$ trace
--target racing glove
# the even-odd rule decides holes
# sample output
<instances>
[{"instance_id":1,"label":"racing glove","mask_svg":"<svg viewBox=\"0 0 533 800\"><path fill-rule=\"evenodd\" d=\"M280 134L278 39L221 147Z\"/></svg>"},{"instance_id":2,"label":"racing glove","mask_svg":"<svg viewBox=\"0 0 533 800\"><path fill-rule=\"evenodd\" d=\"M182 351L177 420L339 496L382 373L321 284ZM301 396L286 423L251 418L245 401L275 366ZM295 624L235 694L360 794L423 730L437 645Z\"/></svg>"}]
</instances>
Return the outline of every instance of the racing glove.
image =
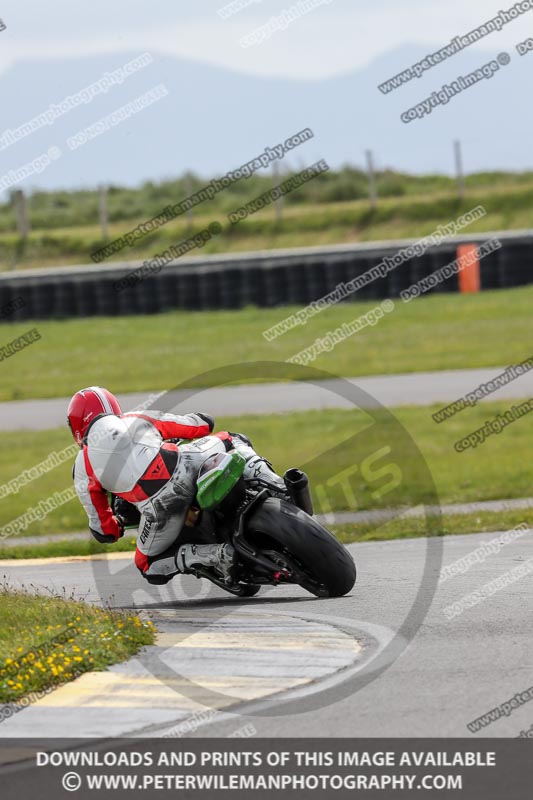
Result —
<instances>
[{"instance_id":1,"label":"racing glove","mask_svg":"<svg viewBox=\"0 0 533 800\"><path fill-rule=\"evenodd\" d=\"M198 416L202 419L207 423L209 427L209 431L212 432L214 428L215 422L215 420L212 416L202 412L195 412L197 416Z\"/></svg>"},{"instance_id":2,"label":"racing glove","mask_svg":"<svg viewBox=\"0 0 533 800\"><path fill-rule=\"evenodd\" d=\"M112 544L114 543L124 536L124 519L119 515L115 515L114 518L119 526L119 531L117 535L109 534L103 534L96 531L91 528L90 531L92 535L99 543L106 544Z\"/></svg>"}]
</instances>

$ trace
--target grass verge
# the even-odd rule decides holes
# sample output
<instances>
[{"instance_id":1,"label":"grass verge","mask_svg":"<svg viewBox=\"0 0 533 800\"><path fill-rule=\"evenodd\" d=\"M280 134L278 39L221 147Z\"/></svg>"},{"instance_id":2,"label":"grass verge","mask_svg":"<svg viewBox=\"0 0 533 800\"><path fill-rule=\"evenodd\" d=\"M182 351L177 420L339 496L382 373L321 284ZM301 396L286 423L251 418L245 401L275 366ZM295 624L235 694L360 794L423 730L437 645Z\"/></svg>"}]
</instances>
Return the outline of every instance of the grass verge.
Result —
<instances>
[{"instance_id":1,"label":"grass verge","mask_svg":"<svg viewBox=\"0 0 533 800\"><path fill-rule=\"evenodd\" d=\"M245 381L252 383L262 380L262 373L252 365L263 360L283 362L311 345L316 339L355 319L376 306L377 301L342 302L316 315L306 323L269 342L261 334L296 311L297 307L210 312L178 312L128 317L9 323L0 323L0 345L6 344L36 326L42 338L3 363L0 401L69 396L84 385L105 385L114 393L166 391L188 380L193 387L209 385L205 372L232 364L251 364ZM406 304L397 300L394 312L318 357L312 365L336 375L353 376L503 366L531 357L533 286L508 290L488 291L475 294L434 295ZM133 370L132 364L143 365Z\"/></svg>"},{"instance_id":2,"label":"grass verge","mask_svg":"<svg viewBox=\"0 0 533 800\"><path fill-rule=\"evenodd\" d=\"M523 523L533 528L533 509L498 512L479 512L464 514L444 514L440 516L429 515L425 518L398 518L385 522L361 523L347 523L336 525L326 525L344 544L437 536L461 535L494 531L508 531ZM78 557L92 555L95 551L90 542L65 540L61 542L27 546L21 545L15 548L0 549L0 560L12 559L17 560L58 557ZM128 538L111 547L101 546L97 552L133 551L135 547L134 538Z\"/></svg>"},{"instance_id":3,"label":"grass verge","mask_svg":"<svg viewBox=\"0 0 533 800\"><path fill-rule=\"evenodd\" d=\"M7 585L0 588L0 605L2 612L0 627L0 702L7 703L64 683L89 670L102 670L113 664L127 659L139 651L142 647L153 643L155 630L152 623L143 621L137 616L126 612L106 610L59 596L36 596L20 591L11 591Z\"/></svg>"},{"instance_id":4,"label":"grass verge","mask_svg":"<svg viewBox=\"0 0 533 800\"><path fill-rule=\"evenodd\" d=\"M530 457L530 436L533 414L519 419L476 449L458 454L453 444L510 407L510 402L486 403L470 408L441 424L436 424L431 417L437 406L391 408L391 415L378 415L374 422L368 413L357 410L331 410L217 419L217 429L242 430L250 436L257 451L270 459L279 473L292 466L299 466L308 472L318 512L367 509L393 507L412 507L421 503L453 503L526 497L532 495L533 467ZM0 454L0 474L8 481L41 462L53 451L63 449L71 440L67 429L52 431L24 431L3 433ZM14 493L3 496L0 505L0 548L3 529L45 499L72 485L71 462L66 462ZM20 536L64 533L87 530L86 514L75 498L20 532ZM365 475L362 463L367 456L380 450L384 446L391 447L391 455L376 462L375 471L393 460L401 470L401 481L392 491L376 496L376 490L385 482ZM333 487L330 480L345 470L351 470L349 482L353 495L347 495L340 480ZM323 501L324 491L327 486L327 506ZM434 488L428 478L428 470L433 479Z\"/></svg>"},{"instance_id":5,"label":"grass verge","mask_svg":"<svg viewBox=\"0 0 533 800\"><path fill-rule=\"evenodd\" d=\"M73 540L63 536L54 537L55 541L50 541L45 544L30 544L26 545L22 539L20 544L13 547L5 548L0 547L0 559L15 559L64 557L77 556L83 557L88 556L103 555L111 553L133 551L135 547L135 538L126 536L112 546L99 544L93 540L88 532L85 540Z\"/></svg>"},{"instance_id":6,"label":"grass verge","mask_svg":"<svg viewBox=\"0 0 533 800\"><path fill-rule=\"evenodd\" d=\"M284 203L283 217L280 221L271 205L237 226L228 225L227 213L262 193L266 188L222 205L216 201L204 204L195 212L193 227L182 216L146 235L105 263L148 258L187 238L217 219L224 230L204 247L203 253L226 253L277 248L334 244L421 237L429 234L439 226L482 204L488 212L486 216L467 229L472 233L500 230L522 229L530 227L530 209L533 190L530 176L511 184L498 176L484 185L472 186L463 200L458 199L454 189L428 193L410 194L403 197L380 197L377 208L370 209L367 198L340 202L322 202L311 193L305 200L301 188L298 193L302 203ZM30 236L24 243L14 231L15 223L11 216L12 232L0 232L0 269L57 266L85 263L90 264L90 253L104 244L97 221L97 210L94 206L93 224L68 224L64 214L55 215L55 222L35 215ZM152 211L147 213L147 204L137 204L138 214L119 221L111 221L109 236L111 241L160 212L168 202L175 202L176 195L152 205Z\"/></svg>"},{"instance_id":7,"label":"grass verge","mask_svg":"<svg viewBox=\"0 0 533 800\"><path fill-rule=\"evenodd\" d=\"M332 526L332 530L343 543L348 544L356 542L393 540L433 536L448 536L511 530L520 524L525 523L533 528L533 509L499 512L479 512L464 514L444 514L440 517L429 515L425 518L404 519L400 518L383 523L357 523Z\"/></svg>"}]
</instances>

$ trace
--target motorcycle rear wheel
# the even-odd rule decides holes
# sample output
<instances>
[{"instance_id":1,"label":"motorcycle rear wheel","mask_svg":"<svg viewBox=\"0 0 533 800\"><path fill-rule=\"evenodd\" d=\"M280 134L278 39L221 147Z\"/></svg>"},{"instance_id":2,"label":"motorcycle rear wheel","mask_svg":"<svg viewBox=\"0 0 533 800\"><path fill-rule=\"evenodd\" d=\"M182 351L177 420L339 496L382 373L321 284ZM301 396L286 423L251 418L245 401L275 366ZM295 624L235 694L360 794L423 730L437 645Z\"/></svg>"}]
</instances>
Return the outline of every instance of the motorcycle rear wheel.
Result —
<instances>
[{"instance_id":1,"label":"motorcycle rear wheel","mask_svg":"<svg viewBox=\"0 0 533 800\"><path fill-rule=\"evenodd\" d=\"M349 552L332 534L315 519L285 500L274 498L268 498L252 512L246 522L245 538L259 549L279 552L282 559L285 553L289 562L295 561L306 576L299 582L302 587L319 597L340 597L350 592L356 581L356 566Z\"/></svg>"}]
</instances>

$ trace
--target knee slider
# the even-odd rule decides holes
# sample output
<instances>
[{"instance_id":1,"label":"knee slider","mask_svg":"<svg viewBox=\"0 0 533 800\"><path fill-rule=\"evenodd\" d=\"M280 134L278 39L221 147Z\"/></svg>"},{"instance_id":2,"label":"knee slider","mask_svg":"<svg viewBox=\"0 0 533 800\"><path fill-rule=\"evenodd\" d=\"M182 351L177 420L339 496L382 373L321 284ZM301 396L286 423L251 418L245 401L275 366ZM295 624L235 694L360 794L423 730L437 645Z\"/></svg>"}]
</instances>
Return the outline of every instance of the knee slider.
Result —
<instances>
[{"instance_id":1,"label":"knee slider","mask_svg":"<svg viewBox=\"0 0 533 800\"><path fill-rule=\"evenodd\" d=\"M172 578L172 576L159 574L157 575L151 575L144 572L142 574L144 579L151 585L163 585L168 583Z\"/></svg>"}]
</instances>

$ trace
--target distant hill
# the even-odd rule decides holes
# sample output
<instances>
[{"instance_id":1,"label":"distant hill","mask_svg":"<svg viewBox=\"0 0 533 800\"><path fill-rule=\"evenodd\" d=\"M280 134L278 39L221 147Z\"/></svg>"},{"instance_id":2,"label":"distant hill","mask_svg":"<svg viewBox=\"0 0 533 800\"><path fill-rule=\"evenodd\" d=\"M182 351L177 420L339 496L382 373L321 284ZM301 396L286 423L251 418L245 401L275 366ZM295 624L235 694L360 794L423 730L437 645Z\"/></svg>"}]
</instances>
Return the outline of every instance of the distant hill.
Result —
<instances>
[{"instance_id":1,"label":"distant hill","mask_svg":"<svg viewBox=\"0 0 533 800\"><path fill-rule=\"evenodd\" d=\"M373 148L378 165L414 172L453 172L452 139L462 138L466 170L529 169L533 164L530 136L533 111L525 86L533 63L533 54L521 58L513 51L512 62L491 79L478 84L422 120L406 125L400 121L400 114L458 76L472 71L488 61L491 56L469 49L386 96L376 86L436 48L407 45L384 56L359 71L325 80L285 80L254 77L196 62L154 55L154 62L88 105L81 105L56 121L0 153L0 176L38 156L52 145L60 146L64 155L40 174L29 177L22 186L45 188L75 188L105 182L134 186L147 179L157 180L178 175L188 169L205 176L226 172L301 129L311 126L316 138L295 150L290 164L297 167L324 157L333 168L347 162L362 166L365 148ZM68 60L21 62L2 76L3 107L0 136L5 129L17 127L48 107L140 54L134 51L131 55L99 56ZM169 95L74 152L67 149L66 138L162 82L166 85Z\"/></svg>"}]
</instances>

